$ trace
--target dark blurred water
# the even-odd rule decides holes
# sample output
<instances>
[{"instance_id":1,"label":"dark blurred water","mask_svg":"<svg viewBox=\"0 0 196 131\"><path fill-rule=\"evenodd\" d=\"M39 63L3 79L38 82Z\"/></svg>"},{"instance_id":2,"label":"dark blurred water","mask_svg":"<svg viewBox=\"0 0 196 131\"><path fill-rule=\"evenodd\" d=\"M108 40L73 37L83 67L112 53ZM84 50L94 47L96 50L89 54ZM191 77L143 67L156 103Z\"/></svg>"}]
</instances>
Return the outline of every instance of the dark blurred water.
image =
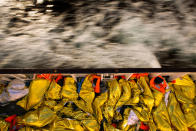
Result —
<instances>
[{"instance_id":1,"label":"dark blurred water","mask_svg":"<svg viewBox=\"0 0 196 131\"><path fill-rule=\"evenodd\" d=\"M114 68L165 67L196 67L196 17L195 4L194 0L186 1L158 0L131 0L127 1L115 0L114 1L102 0L97 1L93 0L82 0L50 2L46 2L41 5L33 5L32 0L0 0L0 68L76 68Z\"/></svg>"}]
</instances>

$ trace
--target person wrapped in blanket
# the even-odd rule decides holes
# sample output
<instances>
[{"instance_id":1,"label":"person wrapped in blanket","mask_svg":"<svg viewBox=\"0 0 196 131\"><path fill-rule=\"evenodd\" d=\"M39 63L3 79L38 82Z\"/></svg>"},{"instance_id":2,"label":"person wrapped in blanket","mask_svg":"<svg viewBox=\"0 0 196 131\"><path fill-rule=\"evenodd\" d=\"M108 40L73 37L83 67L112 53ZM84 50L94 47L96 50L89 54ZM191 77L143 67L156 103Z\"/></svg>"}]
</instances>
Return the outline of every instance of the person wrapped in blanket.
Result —
<instances>
[{"instance_id":1,"label":"person wrapped in blanket","mask_svg":"<svg viewBox=\"0 0 196 131\"><path fill-rule=\"evenodd\" d=\"M31 82L28 88L29 92L30 93L15 103L23 109L23 113L15 114L9 114L9 116L0 116L0 131L16 131L14 130L22 131L62 131L66 130L81 131L137 131L141 130L154 131L187 131L196 130L196 121L195 92L196 94L195 84L188 74L169 83L161 76L157 76L149 79L149 73L141 73L139 74L133 74L128 80L123 76L116 76L115 78L108 81L102 81L100 76L93 74L88 75L85 77L77 79L77 83L73 77L61 77L61 79L57 79L53 78L49 79L45 77L38 77Z\"/></svg>"}]
</instances>

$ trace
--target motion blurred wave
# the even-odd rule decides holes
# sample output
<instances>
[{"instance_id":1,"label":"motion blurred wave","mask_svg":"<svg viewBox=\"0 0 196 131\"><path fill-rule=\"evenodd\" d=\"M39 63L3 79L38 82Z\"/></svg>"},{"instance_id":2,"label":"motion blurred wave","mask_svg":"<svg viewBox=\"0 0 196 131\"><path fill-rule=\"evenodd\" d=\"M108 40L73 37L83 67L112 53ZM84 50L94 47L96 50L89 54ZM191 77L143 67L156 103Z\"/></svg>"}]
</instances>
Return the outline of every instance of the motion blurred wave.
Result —
<instances>
[{"instance_id":1,"label":"motion blurred wave","mask_svg":"<svg viewBox=\"0 0 196 131\"><path fill-rule=\"evenodd\" d=\"M115 0L111 1L107 0L70 0L46 1L41 4L33 5L32 0L0 0L0 68L127 68L182 67L196 67L196 7L194 0L183 0L179 1L167 0Z\"/></svg>"}]
</instances>

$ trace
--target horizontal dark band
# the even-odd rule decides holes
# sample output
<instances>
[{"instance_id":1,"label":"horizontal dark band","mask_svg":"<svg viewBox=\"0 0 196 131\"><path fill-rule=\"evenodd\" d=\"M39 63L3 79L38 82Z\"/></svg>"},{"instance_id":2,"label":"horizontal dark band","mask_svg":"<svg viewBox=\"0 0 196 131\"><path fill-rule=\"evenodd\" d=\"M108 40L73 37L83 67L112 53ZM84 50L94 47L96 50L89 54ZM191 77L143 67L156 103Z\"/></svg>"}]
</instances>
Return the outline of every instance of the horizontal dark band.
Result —
<instances>
[{"instance_id":1,"label":"horizontal dark band","mask_svg":"<svg viewBox=\"0 0 196 131\"><path fill-rule=\"evenodd\" d=\"M90 68L92 69L0 69L0 74L24 74L41 73L64 73L71 74L76 73L74 74L91 73L137 73L154 72L196 72L196 68L102 68L94 69Z\"/></svg>"}]
</instances>

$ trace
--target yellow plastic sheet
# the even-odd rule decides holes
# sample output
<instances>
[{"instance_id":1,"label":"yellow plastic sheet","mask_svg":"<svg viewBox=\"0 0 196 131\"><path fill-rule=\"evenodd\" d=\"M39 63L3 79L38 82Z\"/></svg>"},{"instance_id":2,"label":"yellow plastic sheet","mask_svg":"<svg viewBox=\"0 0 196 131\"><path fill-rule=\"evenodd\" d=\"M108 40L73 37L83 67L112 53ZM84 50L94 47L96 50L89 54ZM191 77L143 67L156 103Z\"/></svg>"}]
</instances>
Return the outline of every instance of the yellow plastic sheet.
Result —
<instances>
[{"instance_id":1,"label":"yellow plastic sheet","mask_svg":"<svg viewBox=\"0 0 196 131\"><path fill-rule=\"evenodd\" d=\"M159 106L152 112L154 121L157 126L157 129L161 131L172 131L171 124L168 112L164 101L162 100L159 104Z\"/></svg>"},{"instance_id":2,"label":"yellow plastic sheet","mask_svg":"<svg viewBox=\"0 0 196 131\"><path fill-rule=\"evenodd\" d=\"M189 75L186 75L180 78L177 78L174 83L171 83L169 84L174 86L172 88L174 89L177 99L181 102L186 101L186 99L188 99L193 100L195 97L196 93L195 84L191 78L190 79Z\"/></svg>"},{"instance_id":3,"label":"yellow plastic sheet","mask_svg":"<svg viewBox=\"0 0 196 131\"><path fill-rule=\"evenodd\" d=\"M114 113L113 121L119 121L123 120L123 118L120 112L116 111Z\"/></svg>"},{"instance_id":4,"label":"yellow plastic sheet","mask_svg":"<svg viewBox=\"0 0 196 131\"><path fill-rule=\"evenodd\" d=\"M92 103L94 99L95 95L95 94L92 84L92 75L88 75L85 79L83 83L82 84L82 85L79 95L82 99L83 100L87 103L85 104L86 106L82 108L88 108L89 112L89 113L93 113Z\"/></svg>"},{"instance_id":5,"label":"yellow plastic sheet","mask_svg":"<svg viewBox=\"0 0 196 131\"><path fill-rule=\"evenodd\" d=\"M58 118L51 124L50 125L50 131L69 131L67 130L76 131L84 131L84 129L81 123L82 122L80 122L76 120L67 118L61 119L63 118Z\"/></svg>"},{"instance_id":6,"label":"yellow plastic sheet","mask_svg":"<svg viewBox=\"0 0 196 131\"><path fill-rule=\"evenodd\" d=\"M169 99L167 107L168 112L171 122L172 126L177 130L182 131L188 131L187 124L186 125L186 120L182 111L178 102L177 101L175 96L173 92L172 91L169 95Z\"/></svg>"},{"instance_id":7,"label":"yellow plastic sheet","mask_svg":"<svg viewBox=\"0 0 196 131\"><path fill-rule=\"evenodd\" d=\"M77 92L76 84L73 78L67 77L64 82L64 86L62 88L54 81L51 82L47 80L41 79L33 80L29 88L29 94L19 102L17 104L27 110L35 108L35 111L30 111L23 116L19 124L23 124L27 126L19 130L21 131L25 130L30 131L47 131L72 130L99 131L101 123L103 122L103 117L107 118L106 119L103 124L105 131L132 131L136 129L136 125L128 125L128 119L130 110L134 111L140 121L144 122L150 127L150 131L154 131L158 130L163 131L171 131L173 130L188 131L188 127L196 130L196 107L194 102L196 93L195 84L188 75L186 75L180 79L176 79L176 83L170 83L171 92L167 106L165 105L164 98L164 94L150 87L148 77L144 75L137 77L137 83L133 80L127 81L123 79L117 80L112 80L108 81L108 90L95 97L95 95L92 83L92 75L88 75L83 82L79 95ZM117 110L124 105L131 105L131 108L126 108L122 116ZM114 121L119 121L116 129L111 125ZM0 119L0 128L5 127L7 123L3 123ZM60 118L61 115L67 118ZM54 100L59 100L63 98L60 102ZM65 103L67 103L65 108Z\"/></svg>"},{"instance_id":8,"label":"yellow plastic sheet","mask_svg":"<svg viewBox=\"0 0 196 131\"><path fill-rule=\"evenodd\" d=\"M119 99L121 95L121 91L122 91L121 87L120 87L118 82L116 81L118 80L113 79L115 80L108 81L109 90L109 94L108 101L106 103L104 110L104 115L108 122L109 123L111 123L112 119L114 115L114 110L115 106Z\"/></svg>"},{"instance_id":9,"label":"yellow plastic sheet","mask_svg":"<svg viewBox=\"0 0 196 131\"><path fill-rule=\"evenodd\" d=\"M78 99L78 96L76 84L73 78L71 77L67 77L65 80L64 85L62 91L62 96L66 99L72 101L81 109L86 112L93 113L93 110L91 105L92 101L93 100L95 95L93 91L91 86L91 82L89 80L90 75L85 79L84 83L83 83L84 85L81 90L82 90L81 97L85 99L86 100L80 99ZM86 85L88 85L88 87L84 86ZM87 96L88 94L89 91L89 96ZM58 106L61 107L61 105ZM84 97L86 96L87 98Z\"/></svg>"},{"instance_id":10,"label":"yellow plastic sheet","mask_svg":"<svg viewBox=\"0 0 196 131\"><path fill-rule=\"evenodd\" d=\"M131 108L126 108L123 115L123 120L118 124L118 128L124 131L128 131L129 129L132 125L129 125L128 122L129 113L131 110Z\"/></svg>"},{"instance_id":11,"label":"yellow plastic sheet","mask_svg":"<svg viewBox=\"0 0 196 131\"><path fill-rule=\"evenodd\" d=\"M143 122L147 123L148 127L149 125L150 131L156 131L156 128L157 130L155 123L154 125L153 117L151 113L149 113L149 109L144 105L140 105L142 106L133 106L133 110L134 112L137 116L141 122Z\"/></svg>"},{"instance_id":12,"label":"yellow plastic sheet","mask_svg":"<svg viewBox=\"0 0 196 131\"><path fill-rule=\"evenodd\" d=\"M140 121L147 122L150 120L148 112L145 110L148 110L142 107L138 107L140 106L136 107L133 107L135 113L140 120Z\"/></svg>"},{"instance_id":13,"label":"yellow plastic sheet","mask_svg":"<svg viewBox=\"0 0 196 131\"><path fill-rule=\"evenodd\" d=\"M40 131L42 129L38 130L37 128L37 130L30 127L24 127L18 130L21 131Z\"/></svg>"},{"instance_id":14,"label":"yellow plastic sheet","mask_svg":"<svg viewBox=\"0 0 196 131\"><path fill-rule=\"evenodd\" d=\"M101 94L101 95L96 97L93 103L93 106L95 114L97 118L99 124L100 124L103 118L103 114L102 116L103 112L103 107L105 102L107 101L108 97L108 92L107 91Z\"/></svg>"},{"instance_id":15,"label":"yellow plastic sheet","mask_svg":"<svg viewBox=\"0 0 196 131\"><path fill-rule=\"evenodd\" d=\"M140 96L141 102L143 102L148 108L150 113L154 105L154 98L149 86L149 80L148 76L140 76L140 77L137 82L139 86L143 92Z\"/></svg>"},{"instance_id":16,"label":"yellow plastic sheet","mask_svg":"<svg viewBox=\"0 0 196 131\"><path fill-rule=\"evenodd\" d=\"M194 104L183 104L182 108L183 106L182 110L183 108L184 115L186 119L187 123L187 126L191 128L192 129L196 130L196 105Z\"/></svg>"},{"instance_id":17,"label":"yellow plastic sheet","mask_svg":"<svg viewBox=\"0 0 196 131\"><path fill-rule=\"evenodd\" d=\"M148 109L146 107L142 106L134 106L133 109L134 113L136 114L140 121L145 122L151 121L150 120L150 114L148 113Z\"/></svg>"},{"instance_id":18,"label":"yellow plastic sheet","mask_svg":"<svg viewBox=\"0 0 196 131\"><path fill-rule=\"evenodd\" d=\"M56 106L57 102L52 100L46 100L48 101L44 101L44 105L48 106L51 110L52 108L53 110L54 106Z\"/></svg>"},{"instance_id":19,"label":"yellow plastic sheet","mask_svg":"<svg viewBox=\"0 0 196 131\"><path fill-rule=\"evenodd\" d=\"M157 127L154 122L152 117L151 119L148 123L149 127L149 131L157 131Z\"/></svg>"},{"instance_id":20,"label":"yellow plastic sheet","mask_svg":"<svg viewBox=\"0 0 196 131\"><path fill-rule=\"evenodd\" d=\"M81 121L81 122L84 126L84 127L90 131L99 131L99 125L97 121L91 114L84 112L80 110L74 111L72 107L70 106L66 107L64 107L64 109L60 112L63 113L66 117L70 118Z\"/></svg>"},{"instance_id":21,"label":"yellow plastic sheet","mask_svg":"<svg viewBox=\"0 0 196 131\"><path fill-rule=\"evenodd\" d=\"M65 77L64 84L64 85L62 89L62 96L67 99L72 100L76 100L78 97L77 89L75 81L72 77L67 77L66 79Z\"/></svg>"},{"instance_id":22,"label":"yellow plastic sheet","mask_svg":"<svg viewBox=\"0 0 196 131\"><path fill-rule=\"evenodd\" d=\"M164 93L161 92L153 88L151 88L153 96L154 96L154 105L155 107L159 106L159 105L163 99L164 97Z\"/></svg>"},{"instance_id":23,"label":"yellow plastic sheet","mask_svg":"<svg viewBox=\"0 0 196 131\"><path fill-rule=\"evenodd\" d=\"M124 80L125 79L120 79L119 81L119 85L122 89L122 94L116 105L115 110L122 106L130 99L131 95L131 88L128 81Z\"/></svg>"},{"instance_id":24,"label":"yellow plastic sheet","mask_svg":"<svg viewBox=\"0 0 196 131\"><path fill-rule=\"evenodd\" d=\"M99 131L99 127L100 129L99 125L95 119L89 119L91 120L85 119L87 120L82 120L81 122L85 127L88 131Z\"/></svg>"},{"instance_id":25,"label":"yellow plastic sheet","mask_svg":"<svg viewBox=\"0 0 196 131\"><path fill-rule=\"evenodd\" d=\"M35 79L37 80L33 80L30 85L29 90L29 94L16 104L22 107L26 110L28 110L36 106L36 105L40 105L43 101L44 96L50 84L50 81L49 80L41 79Z\"/></svg>"},{"instance_id":26,"label":"yellow plastic sheet","mask_svg":"<svg viewBox=\"0 0 196 131\"><path fill-rule=\"evenodd\" d=\"M75 100L73 101L77 106L79 108L85 112L91 113L92 114L93 113L93 109L91 107L89 108L87 103L82 99L78 100Z\"/></svg>"},{"instance_id":27,"label":"yellow plastic sheet","mask_svg":"<svg viewBox=\"0 0 196 131\"><path fill-rule=\"evenodd\" d=\"M152 112L153 119L155 124L156 124L158 130L163 131L172 131L171 125L168 112L166 106L166 104L164 100L165 94L166 93L157 89L151 85L150 88L151 86L152 93L154 97L154 103L155 107Z\"/></svg>"},{"instance_id":28,"label":"yellow plastic sheet","mask_svg":"<svg viewBox=\"0 0 196 131\"><path fill-rule=\"evenodd\" d=\"M26 126L22 128L17 131L50 131L50 129L48 128L38 128Z\"/></svg>"},{"instance_id":29,"label":"yellow plastic sheet","mask_svg":"<svg viewBox=\"0 0 196 131\"><path fill-rule=\"evenodd\" d=\"M5 121L6 120L0 119L0 131L7 131L9 127L10 124Z\"/></svg>"},{"instance_id":30,"label":"yellow plastic sheet","mask_svg":"<svg viewBox=\"0 0 196 131\"><path fill-rule=\"evenodd\" d=\"M66 102L68 102L68 99L62 99L58 104L53 107L54 112L58 112L58 111L62 110Z\"/></svg>"},{"instance_id":31,"label":"yellow plastic sheet","mask_svg":"<svg viewBox=\"0 0 196 131\"><path fill-rule=\"evenodd\" d=\"M34 111L30 111L23 116L21 121L18 123L26 125L27 126L43 127L46 125L52 122L56 117L55 113L48 107L46 106L44 106Z\"/></svg>"},{"instance_id":32,"label":"yellow plastic sheet","mask_svg":"<svg viewBox=\"0 0 196 131\"><path fill-rule=\"evenodd\" d=\"M130 95L131 93L130 101L129 99L126 103L126 105L134 105L138 103L139 103L141 91L138 86L136 82L134 80L130 80L132 81L129 81L129 83L131 90Z\"/></svg>"},{"instance_id":33,"label":"yellow plastic sheet","mask_svg":"<svg viewBox=\"0 0 196 131\"><path fill-rule=\"evenodd\" d=\"M74 111L72 107L64 107L62 111L61 112L62 114L69 118L75 119L78 120L90 120L95 118L92 116L92 115L81 110L78 110Z\"/></svg>"},{"instance_id":34,"label":"yellow plastic sheet","mask_svg":"<svg viewBox=\"0 0 196 131\"><path fill-rule=\"evenodd\" d=\"M180 102L182 109L183 112L187 122L187 126L192 128L196 130L196 106L194 102L195 97L196 93L196 89L195 84L191 78L190 79L189 75L186 75L181 78L177 78L174 83L171 83L169 84L171 88L173 88L174 91L177 99Z\"/></svg>"},{"instance_id":35,"label":"yellow plastic sheet","mask_svg":"<svg viewBox=\"0 0 196 131\"><path fill-rule=\"evenodd\" d=\"M57 100L61 98L61 93L60 95L61 90L61 86L54 81L56 80L53 80L50 85L48 90L46 94L46 98L48 99Z\"/></svg>"}]
</instances>

